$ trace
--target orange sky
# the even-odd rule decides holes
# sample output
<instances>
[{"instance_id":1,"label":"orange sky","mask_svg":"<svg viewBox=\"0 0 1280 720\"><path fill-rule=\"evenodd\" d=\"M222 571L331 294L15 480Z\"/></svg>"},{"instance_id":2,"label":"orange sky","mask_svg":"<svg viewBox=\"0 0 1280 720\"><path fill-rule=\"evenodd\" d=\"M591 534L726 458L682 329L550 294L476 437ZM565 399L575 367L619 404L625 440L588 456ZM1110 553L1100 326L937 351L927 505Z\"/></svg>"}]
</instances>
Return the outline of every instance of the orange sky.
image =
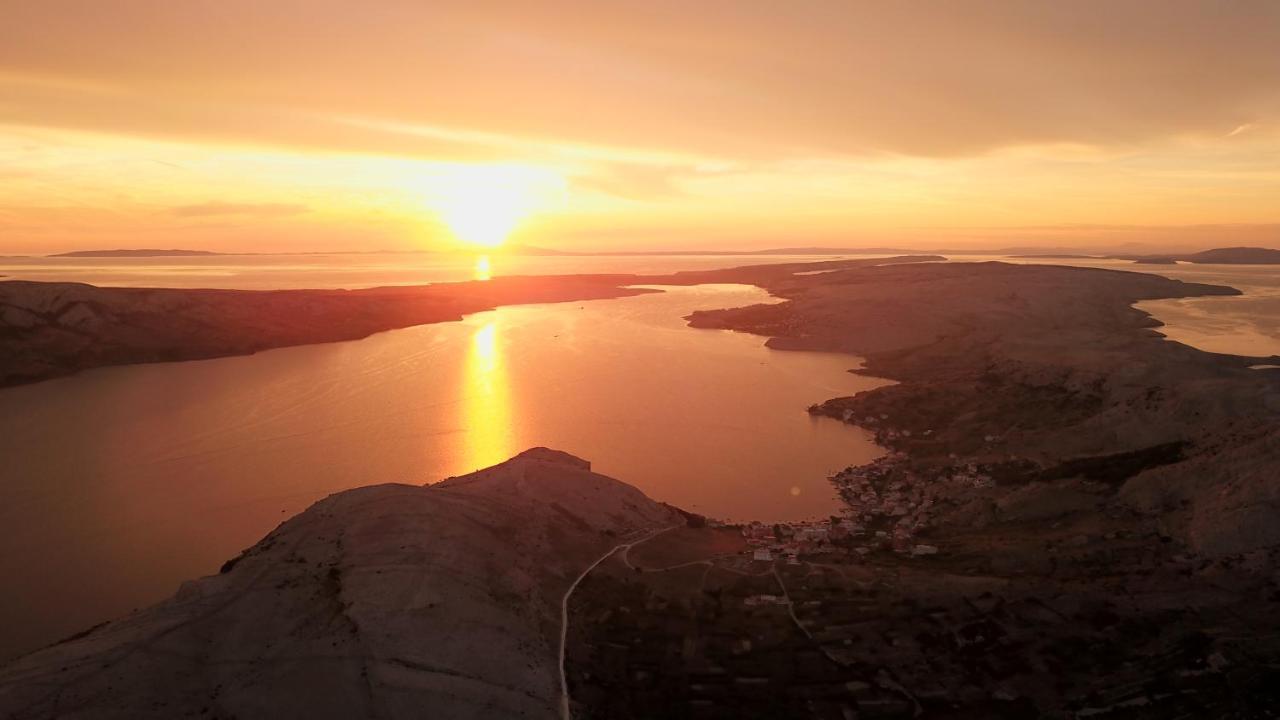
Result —
<instances>
[{"instance_id":1,"label":"orange sky","mask_svg":"<svg viewBox=\"0 0 1280 720\"><path fill-rule=\"evenodd\" d=\"M460 235L511 232L510 241L566 249L683 249L814 245L935 247L1146 243L1174 247L1280 243L1280 5L1269 0L895 2L736 0L373 2L322 0L0 0L0 253L38 253L102 247L177 247L232 251L373 250L447 247Z\"/></svg>"}]
</instances>

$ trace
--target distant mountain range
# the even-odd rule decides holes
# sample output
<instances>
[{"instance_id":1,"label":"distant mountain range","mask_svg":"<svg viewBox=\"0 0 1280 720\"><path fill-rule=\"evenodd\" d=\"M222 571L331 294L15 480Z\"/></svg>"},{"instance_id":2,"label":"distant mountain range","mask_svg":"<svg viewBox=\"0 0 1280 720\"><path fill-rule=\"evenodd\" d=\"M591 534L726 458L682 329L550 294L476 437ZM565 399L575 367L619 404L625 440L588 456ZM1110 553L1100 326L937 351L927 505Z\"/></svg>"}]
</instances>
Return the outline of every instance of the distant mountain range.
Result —
<instances>
[{"instance_id":1,"label":"distant mountain range","mask_svg":"<svg viewBox=\"0 0 1280 720\"><path fill-rule=\"evenodd\" d=\"M1195 253L1147 254L1092 255L1086 254L1053 254L1045 253L1013 255L1013 257L1024 259L1114 259L1131 260L1139 264L1173 264L1180 261L1198 264L1280 264L1280 250L1254 247L1234 247L1230 248L1217 248Z\"/></svg>"},{"instance_id":2,"label":"distant mountain range","mask_svg":"<svg viewBox=\"0 0 1280 720\"><path fill-rule=\"evenodd\" d=\"M767 256L896 255L919 254L960 255L1001 255L1025 259L1121 259L1143 264L1170 264L1179 261L1201 264L1280 264L1280 250L1254 247L1217 248L1194 253L1147 254L1089 254L1055 248L1043 249L1014 247L979 250L964 250L944 249L925 251L883 247L858 248L840 247L794 247L757 250L693 250L615 251L575 252L521 245L512 245L501 249L501 253L530 256ZM86 258L194 257L251 254L256 255L371 254L367 252L341 253L223 253L200 250L172 249L111 249L77 251L55 254L48 257ZM420 251L400 251L408 254Z\"/></svg>"},{"instance_id":3,"label":"distant mountain range","mask_svg":"<svg viewBox=\"0 0 1280 720\"><path fill-rule=\"evenodd\" d=\"M1235 247L1214 249L1176 258L1182 260L1198 263L1240 264L1280 264L1280 250L1254 247Z\"/></svg>"},{"instance_id":4,"label":"distant mountain range","mask_svg":"<svg viewBox=\"0 0 1280 720\"><path fill-rule=\"evenodd\" d=\"M110 250L87 250L62 253L50 255L49 257L175 257L198 256L212 256L225 254L210 251L175 249L112 249Z\"/></svg>"}]
</instances>

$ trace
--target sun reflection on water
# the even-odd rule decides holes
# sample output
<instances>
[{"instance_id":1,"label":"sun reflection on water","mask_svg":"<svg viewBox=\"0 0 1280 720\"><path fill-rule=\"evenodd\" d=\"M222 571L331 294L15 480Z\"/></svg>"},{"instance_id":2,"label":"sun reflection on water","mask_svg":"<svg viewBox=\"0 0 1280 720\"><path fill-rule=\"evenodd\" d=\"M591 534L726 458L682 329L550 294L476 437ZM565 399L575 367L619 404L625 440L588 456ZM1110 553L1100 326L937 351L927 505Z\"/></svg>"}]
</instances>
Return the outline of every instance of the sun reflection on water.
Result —
<instances>
[{"instance_id":1,"label":"sun reflection on water","mask_svg":"<svg viewBox=\"0 0 1280 720\"><path fill-rule=\"evenodd\" d=\"M492 276L492 267L490 257L486 255L477 256L473 274L475 280L484 281L490 280Z\"/></svg>"},{"instance_id":2,"label":"sun reflection on water","mask_svg":"<svg viewBox=\"0 0 1280 720\"><path fill-rule=\"evenodd\" d=\"M511 401L508 380L496 320L490 320L475 331L467 358L464 376L463 420L465 431L465 459L468 467L478 469L502 462L515 453L512 444Z\"/></svg>"}]
</instances>

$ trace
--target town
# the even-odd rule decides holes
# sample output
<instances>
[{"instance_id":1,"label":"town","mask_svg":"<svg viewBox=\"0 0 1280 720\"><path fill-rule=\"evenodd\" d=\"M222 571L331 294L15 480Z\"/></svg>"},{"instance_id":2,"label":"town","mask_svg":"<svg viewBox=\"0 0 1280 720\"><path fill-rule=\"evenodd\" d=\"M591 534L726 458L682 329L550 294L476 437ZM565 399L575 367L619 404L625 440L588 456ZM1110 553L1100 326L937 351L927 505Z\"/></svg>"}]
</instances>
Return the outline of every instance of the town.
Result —
<instances>
[{"instance_id":1,"label":"town","mask_svg":"<svg viewBox=\"0 0 1280 720\"><path fill-rule=\"evenodd\" d=\"M843 514L826 519L772 524L753 522L740 526L751 560L761 562L783 561L794 566L805 560L829 560L850 561L882 550L912 556L934 555L940 551L937 545L920 541L927 536L935 504L945 501L941 492L958 484L978 490L992 487L995 481L973 464L929 480L908 468L905 455L895 452L867 465L848 468L830 478L844 502Z\"/></svg>"}]
</instances>

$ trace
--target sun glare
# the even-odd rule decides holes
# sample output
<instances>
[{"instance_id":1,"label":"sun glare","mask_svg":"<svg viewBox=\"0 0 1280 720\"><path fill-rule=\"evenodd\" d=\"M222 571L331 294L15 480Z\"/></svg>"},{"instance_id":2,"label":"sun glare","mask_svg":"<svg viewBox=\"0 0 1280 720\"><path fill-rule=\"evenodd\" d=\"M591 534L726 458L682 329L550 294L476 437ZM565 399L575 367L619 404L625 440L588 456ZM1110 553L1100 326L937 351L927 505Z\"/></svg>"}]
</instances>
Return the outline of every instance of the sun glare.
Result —
<instances>
[{"instance_id":1,"label":"sun glare","mask_svg":"<svg viewBox=\"0 0 1280 720\"><path fill-rule=\"evenodd\" d=\"M564 191L564 180L552 172L532 167L503 165L455 167L441 176L432 188L430 202L457 240L465 244L483 247L498 247L530 215L553 204Z\"/></svg>"}]
</instances>

